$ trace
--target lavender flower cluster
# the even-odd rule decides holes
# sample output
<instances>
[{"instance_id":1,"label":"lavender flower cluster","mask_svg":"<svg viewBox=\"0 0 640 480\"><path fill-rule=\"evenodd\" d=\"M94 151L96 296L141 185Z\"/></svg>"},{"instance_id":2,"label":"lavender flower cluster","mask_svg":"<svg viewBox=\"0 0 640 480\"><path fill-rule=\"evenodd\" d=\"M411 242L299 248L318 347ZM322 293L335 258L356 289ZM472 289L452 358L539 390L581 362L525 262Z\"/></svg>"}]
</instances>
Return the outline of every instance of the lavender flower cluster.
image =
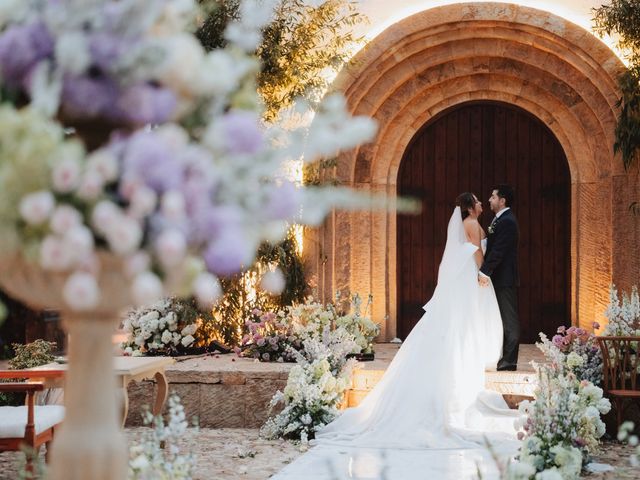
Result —
<instances>
[{"instance_id":1,"label":"lavender flower cluster","mask_svg":"<svg viewBox=\"0 0 640 480\"><path fill-rule=\"evenodd\" d=\"M236 353L245 357L250 357L267 362L295 362L296 358L292 351L302 349L302 342L293 333L290 326L286 323L283 310L277 313L271 312L265 312L256 309L252 312L254 318L246 320L245 324L249 331L242 339L240 346L235 349Z\"/></svg>"},{"instance_id":2,"label":"lavender flower cluster","mask_svg":"<svg viewBox=\"0 0 640 480\"><path fill-rule=\"evenodd\" d=\"M340 358L350 354L372 351L372 340L380 331L380 325L374 322L360 311L361 299L356 293L352 298L352 312L340 314L333 304L322 304L309 297L305 303L291 306L277 312L263 312L256 309L253 313L253 318L247 320L245 324L249 331L243 338L240 346L235 349L239 355L255 358L261 361L291 362L299 360L300 356L310 358L318 355L306 351L306 340L319 340L327 346L333 357ZM339 346L349 345L347 351L335 351ZM311 342L309 349L316 344Z\"/></svg>"},{"instance_id":3,"label":"lavender flower cluster","mask_svg":"<svg viewBox=\"0 0 640 480\"><path fill-rule=\"evenodd\" d=\"M155 1L143 3L133 0L83 1L24 0L20 2L7 2L0 38L0 69L6 88L24 93L31 100L52 114L60 107L64 116L80 119L99 118L113 122L137 125L165 122L174 116L184 98L177 87L184 87L174 73L172 63L177 62L178 48L182 48L183 57L204 56L190 37L181 33L192 20L193 9L189 1ZM198 79L200 71L196 69L192 74ZM168 41L173 36L176 41Z\"/></svg>"},{"instance_id":4,"label":"lavender flower cluster","mask_svg":"<svg viewBox=\"0 0 640 480\"><path fill-rule=\"evenodd\" d=\"M601 385L603 364L602 354L594 334L584 329L572 326L568 328L560 326L550 342L544 334L540 335L542 343L538 345L548 360L557 364L564 370L573 372L579 380L585 380L597 385ZM595 330L600 327L597 322L592 325Z\"/></svg>"},{"instance_id":5,"label":"lavender flower cluster","mask_svg":"<svg viewBox=\"0 0 640 480\"><path fill-rule=\"evenodd\" d=\"M229 46L206 54L187 28L198 13L194 0L14 0L0 3L0 87L26 95L31 104L23 109L8 105L0 115L9 128L7 147L0 151L0 249L3 253L37 259L43 269L66 274L63 297L71 310L92 310L102 302L99 280L103 260L116 260L134 305L147 305L167 295L194 296L207 307L222 293L217 277L234 273L251 264L261 241L280 241L291 223L316 224L336 205L348 208L371 208L371 200L342 189L302 187L284 176L287 162L314 161L370 139L376 128L370 119L350 116L341 96L329 96L315 113L313 124L290 127L263 124L254 80L260 66L253 54L263 28L273 15L274 0L242 0L239 19L229 25L225 34ZM83 138L69 140L67 126L79 127L78 122L66 123L68 117L114 123L110 137L96 147ZM199 121L192 122L197 109Z\"/></svg>"}]
</instances>

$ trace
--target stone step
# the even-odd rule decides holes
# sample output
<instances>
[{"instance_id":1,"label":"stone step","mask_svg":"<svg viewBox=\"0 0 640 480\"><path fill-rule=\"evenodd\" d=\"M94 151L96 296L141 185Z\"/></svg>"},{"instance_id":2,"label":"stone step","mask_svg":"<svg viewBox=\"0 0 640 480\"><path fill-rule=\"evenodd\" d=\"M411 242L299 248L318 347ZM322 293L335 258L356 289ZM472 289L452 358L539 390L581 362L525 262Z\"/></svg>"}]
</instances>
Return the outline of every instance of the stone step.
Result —
<instances>
[{"instance_id":1,"label":"stone step","mask_svg":"<svg viewBox=\"0 0 640 480\"><path fill-rule=\"evenodd\" d=\"M294 363L264 363L238 357L233 354L214 356L202 356L188 359L180 358L166 372L170 390L181 396L188 417L197 416L202 427L223 428L259 428L268 418L268 403L277 390L282 390L286 384L289 372ZM536 376L527 361L535 358L537 349L524 344L521 348L521 363L517 372L487 372L487 387L502 393L510 406L531 395L535 386ZM352 389L348 391L345 406L357 406L380 379L399 348L396 344L377 344L376 349L376 359L371 362L361 362L354 376ZM153 404L155 386L153 381L129 384L130 407L127 426L141 425L142 404Z\"/></svg>"},{"instance_id":2,"label":"stone step","mask_svg":"<svg viewBox=\"0 0 640 480\"><path fill-rule=\"evenodd\" d=\"M502 394L509 405L513 407L523 399L528 398L533 398L533 393L537 384L537 378L535 372L506 372L488 371L486 374L486 388ZM347 393L347 398L346 407L356 407L375 386L382 377L386 370L367 370L359 369L354 372L352 387Z\"/></svg>"}]
</instances>

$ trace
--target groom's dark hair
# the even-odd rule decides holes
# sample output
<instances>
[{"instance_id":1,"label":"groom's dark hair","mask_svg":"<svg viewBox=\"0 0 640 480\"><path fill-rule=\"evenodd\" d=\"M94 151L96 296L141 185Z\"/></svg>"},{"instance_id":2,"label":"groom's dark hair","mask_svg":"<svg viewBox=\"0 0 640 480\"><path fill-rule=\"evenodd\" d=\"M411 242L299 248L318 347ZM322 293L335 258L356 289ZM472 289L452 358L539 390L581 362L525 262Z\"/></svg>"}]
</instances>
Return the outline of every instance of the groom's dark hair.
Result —
<instances>
[{"instance_id":1,"label":"groom's dark hair","mask_svg":"<svg viewBox=\"0 0 640 480\"><path fill-rule=\"evenodd\" d=\"M513 204L515 195L513 187L507 184L498 184L491 189L497 191L498 197L505 199L505 206L510 208Z\"/></svg>"}]
</instances>

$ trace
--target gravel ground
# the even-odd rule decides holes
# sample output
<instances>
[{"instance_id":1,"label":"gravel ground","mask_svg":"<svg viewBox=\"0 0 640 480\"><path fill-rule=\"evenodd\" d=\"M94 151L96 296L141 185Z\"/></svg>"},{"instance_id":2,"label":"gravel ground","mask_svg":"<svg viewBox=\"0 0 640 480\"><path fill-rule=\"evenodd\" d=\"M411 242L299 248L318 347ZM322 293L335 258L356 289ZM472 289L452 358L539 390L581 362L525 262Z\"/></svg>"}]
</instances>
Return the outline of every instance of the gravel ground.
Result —
<instances>
[{"instance_id":1,"label":"gravel ground","mask_svg":"<svg viewBox=\"0 0 640 480\"><path fill-rule=\"evenodd\" d=\"M199 459L194 480L265 480L303 453L298 446L286 441L267 441L259 438L257 429L201 429L196 436L191 432L184 440L184 445L189 448L194 448ZM596 457L595 461L612 465L617 467L615 472L585 474L583 478L591 480L623 480L640 478L640 467L632 468L628 461L632 448L612 442L603 443L602 453ZM15 480L19 478L18 469L22 459L22 454L6 452L0 454L0 480ZM130 441L138 438L145 429L141 427L125 430Z\"/></svg>"}]
</instances>

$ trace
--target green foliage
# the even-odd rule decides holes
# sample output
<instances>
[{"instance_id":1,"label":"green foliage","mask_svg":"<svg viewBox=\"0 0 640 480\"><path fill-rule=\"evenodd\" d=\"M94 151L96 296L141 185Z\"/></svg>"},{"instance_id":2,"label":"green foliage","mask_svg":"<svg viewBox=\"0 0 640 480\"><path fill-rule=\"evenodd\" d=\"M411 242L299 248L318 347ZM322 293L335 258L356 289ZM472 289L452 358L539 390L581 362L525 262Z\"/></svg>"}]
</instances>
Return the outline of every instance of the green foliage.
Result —
<instances>
[{"instance_id":1,"label":"green foliage","mask_svg":"<svg viewBox=\"0 0 640 480\"><path fill-rule=\"evenodd\" d=\"M31 368L43 365L52 362L55 358L53 354L51 353L57 346L55 342L50 342L39 339L25 345L17 344L12 345L15 352L14 358L9 361L10 369L17 370Z\"/></svg>"},{"instance_id":2,"label":"green foliage","mask_svg":"<svg viewBox=\"0 0 640 480\"><path fill-rule=\"evenodd\" d=\"M330 73L336 72L349 60L351 53L363 40L352 33L354 27L366 21L365 17L357 12L357 2L350 0L329 0L316 7L308 6L301 0L281 0L276 10L274 19L264 30L264 38L256 53L260 58L262 66L257 87L265 106L264 119L268 121L276 120L280 112L292 106L296 99L303 98L314 106L329 87ZM203 316L204 324L199 328L205 338L218 340L229 345L237 345L246 329L244 323L255 308L265 311L275 310L293 303L303 301L307 286L302 261L297 252L294 238L290 236L278 245L262 244L255 265L242 274L220 280L225 294L210 316ZM239 16L239 0L201 0L200 5L208 12L196 35L206 50L211 50L225 45L224 30L228 23ZM285 275L286 287L280 296L274 297L254 288L269 265L278 265ZM321 171L334 167L335 159L305 169L305 183L320 183Z\"/></svg>"},{"instance_id":3,"label":"green foliage","mask_svg":"<svg viewBox=\"0 0 640 480\"><path fill-rule=\"evenodd\" d=\"M614 152L621 153L626 170L636 161L639 155L640 139L640 66L634 67L623 74L620 79L620 85L622 96L618 104L621 110L616 127L616 140L614 146Z\"/></svg>"},{"instance_id":4,"label":"green foliage","mask_svg":"<svg viewBox=\"0 0 640 480\"><path fill-rule=\"evenodd\" d=\"M13 370L18 370L36 367L42 365L52 362L55 357L51 352L56 348L56 343L44 341L40 339L25 345L13 343L12 345L15 355L9 362L9 368ZM19 393L0 393L0 406L12 405L12 406L24 404L24 395ZM4 382L13 382L18 380L11 379Z\"/></svg>"},{"instance_id":5,"label":"green foliage","mask_svg":"<svg viewBox=\"0 0 640 480\"><path fill-rule=\"evenodd\" d=\"M218 340L228 345L239 345L243 335L246 331L245 321L252 317L252 310L257 309L264 311L276 311L281 308L295 303L303 301L308 287L306 281L303 263L296 249L296 241L290 233L285 240L277 245L263 244L258 253L258 262L252 267L241 274L221 280L224 296L214 309L211 316L204 317L200 331L206 338ZM286 284L282 294L278 296L273 296L261 290L257 286L262 275L270 266L278 266L285 275Z\"/></svg>"},{"instance_id":6,"label":"green foliage","mask_svg":"<svg viewBox=\"0 0 640 480\"><path fill-rule=\"evenodd\" d=\"M614 146L614 151L621 154L626 169L630 168L638 158L640 145L640 0L613 0L609 3L593 10L593 17L594 31L601 36L609 35L617 37L617 46L623 51L629 62L630 68L620 77L619 82L622 95L618 105L621 109L616 130L616 140Z\"/></svg>"},{"instance_id":7,"label":"green foliage","mask_svg":"<svg viewBox=\"0 0 640 480\"><path fill-rule=\"evenodd\" d=\"M357 11L357 2L350 0L329 0L316 7L307 5L301 0L282 0L276 10L274 19L263 31L263 41L256 53L261 59L262 69L258 77L258 90L265 104L265 120L270 121L275 120L281 111L292 106L296 99L302 98L313 104L317 103L329 86L330 72L336 72L348 62L354 49L362 43L362 38L354 35L353 28L366 21L366 17ZM226 44L222 33L227 24L238 15L238 0L221 0L203 23L196 35L206 49L218 48ZM210 5L211 1L203 0L201 5Z\"/></svg>"}]
</instances>

